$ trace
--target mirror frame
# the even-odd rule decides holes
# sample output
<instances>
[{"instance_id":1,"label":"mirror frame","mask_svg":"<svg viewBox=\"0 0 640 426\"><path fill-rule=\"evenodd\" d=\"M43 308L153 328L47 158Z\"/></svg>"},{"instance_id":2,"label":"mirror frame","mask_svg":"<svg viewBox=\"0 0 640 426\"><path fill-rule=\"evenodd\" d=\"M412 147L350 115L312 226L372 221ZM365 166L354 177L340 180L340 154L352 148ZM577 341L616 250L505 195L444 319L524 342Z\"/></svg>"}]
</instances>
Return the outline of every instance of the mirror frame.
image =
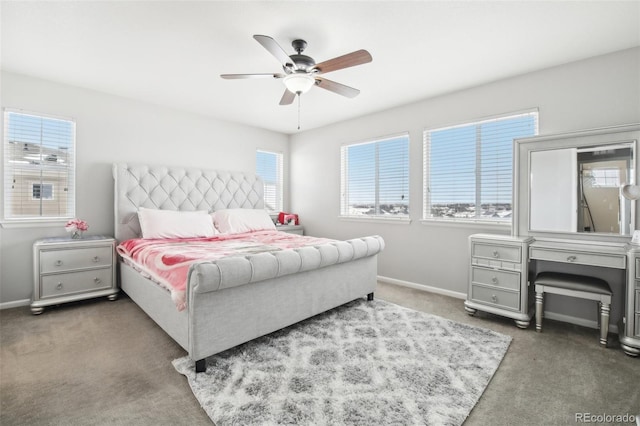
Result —
<instances>
[{"instance_id":1,"label":"mirror frame","mask_svg":"<svg viewBox=\"0 0 640 426\"><path fill-rule=\"evenodd\" d=\"M530 229L530 180L531 173L530 162L531 153L537 151L570 148L579 148L631 143L634 150L634 168L633 177L634 183L638 185L638 170L640 153L638 151L638 140L640 140L640 123L566 133L514 139L513 219L512 228L512 236L531 236L537 238L555 238L623 243L631 241L631 235L619 235L602 233L547 231L536 231ZM632 230L640 230L640 223L636 213L637 201L631 201L632 209Z\"/></svg>"}]
</instances>

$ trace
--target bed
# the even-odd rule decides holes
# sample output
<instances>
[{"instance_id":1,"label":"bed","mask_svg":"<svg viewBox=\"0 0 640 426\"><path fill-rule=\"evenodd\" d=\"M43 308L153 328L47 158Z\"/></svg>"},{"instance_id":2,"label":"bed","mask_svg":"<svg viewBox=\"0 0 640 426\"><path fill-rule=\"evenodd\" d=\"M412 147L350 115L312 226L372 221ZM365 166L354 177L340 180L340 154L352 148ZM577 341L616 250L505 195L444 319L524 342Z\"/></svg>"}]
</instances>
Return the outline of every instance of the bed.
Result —
<instances>
[{"instance_id":1,"label":"bed","mask_svg":"<svg viewBox=\"0 0 640 426\"><path fill-rule=\"evenodd\" d=\"M343 241L323 241L297 248L280 248L269 251L195 262L189 267L184 294L185 308L179 311L169 291L121 257L119 263L121 289L186 351L195 364L196 373L205 371L207 357L288 326L317 314L362 297L372 300L377 280L377 255L384 247L384 240L377 235ZM138 211L148 209L191 212L198 211L216 212L228 209L264 209L263 184L258 176L246 173L135 164L114 164L115 236L120 243L142 237Z\"/></svg>"}]
</instances>

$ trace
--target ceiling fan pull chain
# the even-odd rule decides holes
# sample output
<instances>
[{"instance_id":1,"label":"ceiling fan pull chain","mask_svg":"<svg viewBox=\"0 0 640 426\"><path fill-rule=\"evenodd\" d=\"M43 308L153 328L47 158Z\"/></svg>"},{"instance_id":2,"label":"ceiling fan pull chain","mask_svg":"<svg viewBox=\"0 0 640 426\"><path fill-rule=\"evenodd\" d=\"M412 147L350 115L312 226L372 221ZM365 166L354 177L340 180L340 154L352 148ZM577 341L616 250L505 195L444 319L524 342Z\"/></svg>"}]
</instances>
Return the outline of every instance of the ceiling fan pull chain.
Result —
<instances>
[{"instance_id":1,"label":"ceiling fan pull chain","mask_svg":"<svg viewBox=\"0 0 640 426\"><path fill-rule=\"evenodd\" d=\"M300 106L301 102L300 99L301 97L299 93L298 94L298 125L297 129L300 130Z\"/></svg>"}]
</instances>

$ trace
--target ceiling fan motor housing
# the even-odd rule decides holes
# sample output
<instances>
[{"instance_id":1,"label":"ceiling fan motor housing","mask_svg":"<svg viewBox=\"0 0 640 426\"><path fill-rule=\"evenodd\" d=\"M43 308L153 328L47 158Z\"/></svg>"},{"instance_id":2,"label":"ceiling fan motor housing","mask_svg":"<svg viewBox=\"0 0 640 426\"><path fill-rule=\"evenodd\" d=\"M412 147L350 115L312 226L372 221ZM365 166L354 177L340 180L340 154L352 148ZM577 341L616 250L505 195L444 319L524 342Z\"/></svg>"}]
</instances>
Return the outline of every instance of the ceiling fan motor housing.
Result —
<instances>
[{"instance_id":1,"label":"ceiling fan motor housing","mask_svg":"<svg viewBox=\"0 0 640 426\"><path fill-rule=\"evenodd\" d=\"M295 55L290 55L290 57L297 67L299 71L309 72L314 67L316 63L315 63L314 59L306 55L298 54L293 54Z\"/></svg>"},{"instance_id":2,"label":"ceiling fan motor housing","mask_svg":"<svg viewBox=\"0 0 640 426\"><path fill-rule=\"evenodd\" d=\"M299 71L309 72L315 65L316 63L314 59L306 55L301 54L307 46L307 42L301 39L297 39L292 42L292 46L297 53L289 56L295 64Z\"/></svg>"}]
</instances>

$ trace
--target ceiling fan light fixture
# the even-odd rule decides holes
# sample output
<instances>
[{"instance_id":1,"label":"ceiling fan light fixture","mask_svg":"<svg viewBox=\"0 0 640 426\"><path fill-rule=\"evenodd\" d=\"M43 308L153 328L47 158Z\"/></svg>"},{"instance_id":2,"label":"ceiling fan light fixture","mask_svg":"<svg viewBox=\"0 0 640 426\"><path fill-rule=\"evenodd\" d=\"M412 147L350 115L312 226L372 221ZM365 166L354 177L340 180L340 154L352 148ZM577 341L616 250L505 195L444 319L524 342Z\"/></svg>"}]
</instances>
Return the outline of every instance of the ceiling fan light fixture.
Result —
<instances>
[{"instance_id":1,"label":"ceiling fan light fixture","mask_svg":"<svg viewBox=\"0 0 640 426\"><path fill-rule=\"evenodd\" d=\"M283 80L284 84L289 91L298 95L303 94L309 91L311 87L315 84L315 79L311 75L304 73L293 73L286 76Z\"/></svg>"}]
</instances>

